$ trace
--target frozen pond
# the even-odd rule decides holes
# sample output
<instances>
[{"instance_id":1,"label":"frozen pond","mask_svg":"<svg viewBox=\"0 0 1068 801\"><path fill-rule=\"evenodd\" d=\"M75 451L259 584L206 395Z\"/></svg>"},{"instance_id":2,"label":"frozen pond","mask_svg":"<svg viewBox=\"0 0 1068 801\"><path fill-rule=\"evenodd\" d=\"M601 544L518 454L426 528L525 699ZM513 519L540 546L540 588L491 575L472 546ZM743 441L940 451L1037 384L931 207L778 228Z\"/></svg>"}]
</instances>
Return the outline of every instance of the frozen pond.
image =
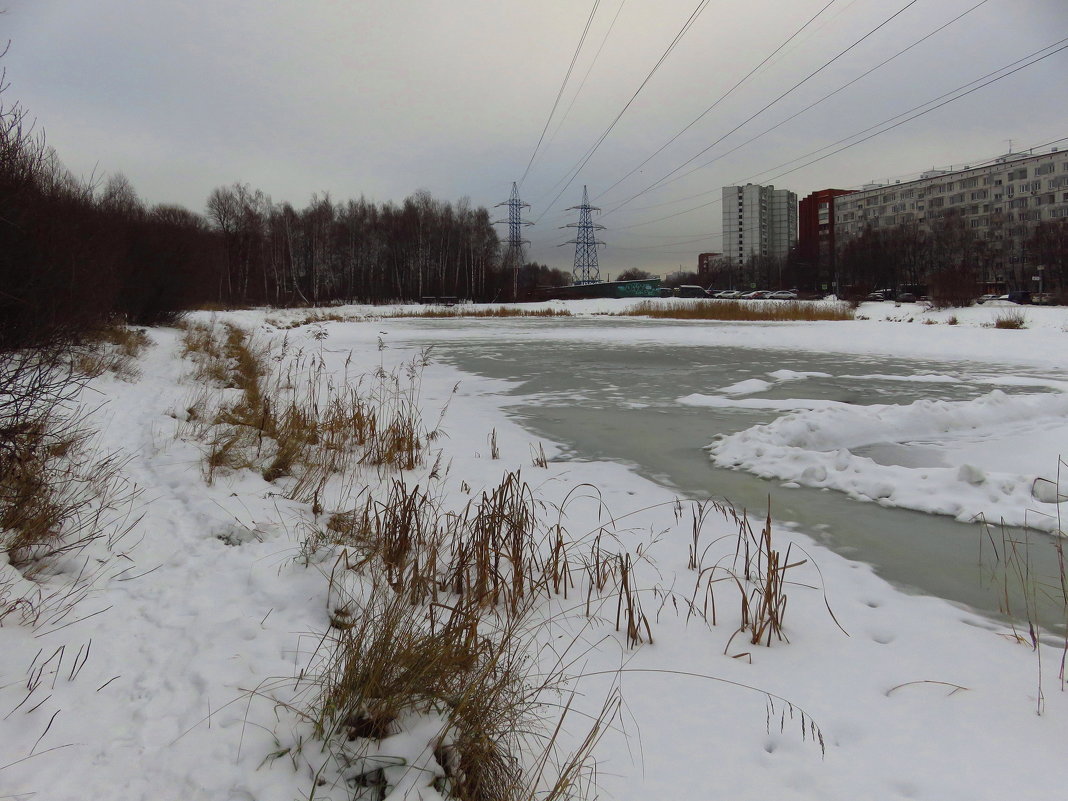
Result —
<instances>
[{"instance_id":1,"label":"frozen pond","mask_svg":"<svg viewBox=\"0 0 1068 801\"><path fill-rule=\"evenodd\" d=\"M808 487L713 465L704 447L718 435L735 433L777 419L800 400L857 407L879 404L909 404L917 400L970 401L990 393L992 382L1008 395L1056 392L1040 385L1050 377L1035 375L1032 383L1020 369L973 362L950 362L737 347L712 347L656 341L655 330L670 323L599 320L538 320L534 337L529 319L502 325L498 321L484 337L472 333L468 323L446 324L435 355L475 374L515 381L513 414L534 434L566 445L565 460L610 459L629 463L642 474L689 497L727 499L737 507L763 514L770 498L773 517L808 534L851 558L871 564L881 576L904 588L942 597L997 616L999 589L992 580L991 539L1001 548L1003 535L1026 540L1032 570L1057 586L1058 565L1055 538L1040 532L995 528L959 522L949 517L854 500L843 492ZM852 451L881 465L936 467L944 465L947 443L874 442ZM727 402L702 405L679 402L682 397L711 395L715 398L744 397L749 405ZM606 328L629 326L628 342L599 336ZM1061 623L1056 602L1041 617L1046 625ZM448 335L451 325L467 328L462 338ZM1015 599L1013 609L1023 609L1023 598ZM1018 461L1027 454L1005 454Z\"/></svg>"}]
</instances>

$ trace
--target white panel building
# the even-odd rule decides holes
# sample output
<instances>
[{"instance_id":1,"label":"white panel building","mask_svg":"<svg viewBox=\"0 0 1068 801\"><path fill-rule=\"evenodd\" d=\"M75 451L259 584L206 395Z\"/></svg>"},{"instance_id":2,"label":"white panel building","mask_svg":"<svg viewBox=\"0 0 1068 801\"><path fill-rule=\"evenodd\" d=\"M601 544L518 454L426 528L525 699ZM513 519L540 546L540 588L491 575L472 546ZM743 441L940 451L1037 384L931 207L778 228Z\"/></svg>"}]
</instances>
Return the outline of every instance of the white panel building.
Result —
<instances>
[{"instance_id":1,"label":"white panel building","mask_svg":"<svg viewBox=\"0 0 1068 801\"><path fill-rule=\"evenodd\" d=\"M984 266L987 280L1020 274L1029 265L1025 244L1039 222L1068 218L1068 152L1054 149L1046 154L1008 154L982 165L952 170L933 170L923 173L918 180L887 185L871 185L834 201L836 238L842 242L870 227L874 229L889 228L901 225L914 225L927 232L933 223L949 214L958 214L988 250Z\"/></svg>"},{"instance_id":2,"label":"white panel building","mask_svg":"<svg viewBox=\"0 0 1068 801\"><path fill-rule=\"evenodd\" d=\"M753 184L742 186L730 186L722 188L722 254L735 266L742 266L750 256L784 258L797 239L797 195L792 191Z\"/></svg>"}]
</instances>

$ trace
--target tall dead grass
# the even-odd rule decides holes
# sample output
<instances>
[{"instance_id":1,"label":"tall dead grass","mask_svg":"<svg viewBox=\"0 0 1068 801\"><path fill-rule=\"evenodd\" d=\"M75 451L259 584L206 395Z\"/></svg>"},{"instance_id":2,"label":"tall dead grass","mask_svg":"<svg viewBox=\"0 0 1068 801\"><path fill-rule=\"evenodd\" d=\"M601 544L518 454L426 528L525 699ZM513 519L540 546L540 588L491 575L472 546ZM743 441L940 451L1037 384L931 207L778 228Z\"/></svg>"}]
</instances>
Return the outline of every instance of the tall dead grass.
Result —
<instances>
[{"instance_id":1,"label":"tall dead grass","mask_svg":"<svg viewBox=\"0 0 1068 801\"><path fill-rule=\"evenodd\" d=\"M618 698L610 698L578 747L556 756L561 711L558 702L568 678L559 668L539 673L532 643L546 623L539 610L542 599L565 596L571 583L565 533L560 525L543 529L544 507L516 470L457 512L448 511L430 489L394 479L384 501L367 497L350 511L333 515L308 550L331 548L338 553L329 577L330 632L321 643L306 684L310 694L304 712L331 756L319 769L319 780L329 786L346 785L354 798L383 797L417 772L444 797L470 801L582 797L593 771L591 757L595 744L619 711ZM415 721L429 722L431 733L424 764L380 758L389 749L382 743ZM359 795L372 786L379 795Z\"/></svg>"},{"instance_id":2,"label":"tall dead grass","mask_svg":"<svg viewBox=\"0 0 1068 801\"><path fill-rule=\"evenodd\" d=\"M124 381L134 381L141 377L135 361L152 344L146 330L115 324L94 332L72 350L77 371L84 376L97 376L109 371Z\"/></svg>"},{"instance_id":3,"label":"tall dead grass","mask_svg":"<svg viewBox=\"0 0 1068 801\"><path fill-rule=\"evenodd\" d=\"M561 695L573 680L558 655L551 670L536 671L532 643L553 641L550 607L566 618L577 613L616 628L622 646L634 648L653 643L653 619L671 607L707 617L699 599L679 597L672 589L648 585L649 547L623 548L622 517L612 517L596 529L574 539L563 526L569 500L560 509L546 505L515 470L457 511L449 510L431 488L394 479L382 500L367 495L349 511L334 514L305 547L305 553L335 553L329 576L328 614L330 626L304 679L306 701L302 711L326 747L329 759L315 768L323 786L347 786L352 798L386 797L417 771L445 797L468 801L582 797L592 791L593 747L619 711L619 696L609 698L578 749L556 757L554 770L545 770L549 751L557 752ZM785 639L787 574L804 563L773 547L770 521L755 535L744 514L711 501L692 505L690 566L712 607L717 584L729 580L736 589L740 617L735 634L745 632L754 645ZM705 522L716 512L738 524L734 550L705 567L716 541L704 542ZM432 758L417 764L395 752L404 745L393 736L417 728L432 731L425 748ZM809 715L778 698L767 696L774 712L779 702L822 747L822 736ZM568 603L569 595L583 582L580 598ZM652 602L659 604L656 616L642 608ZM684 518L684 505L676 503L676 521Z\"/></svg>"},{"instance_id":4,"label":"tall dead grass","mask_svg":"<svg viewBox=\"0 0 1068 801\"><path fill-rule=\"evenodd\" d=\"M238 327L195 324L187 327L182 338L184 353L195 362L194 377L216 388L216 395L202 394L187 410L188 428L183 432L205 444L204 466L209 482L223 470L255 469L269 482L287 479L285 495L306 502L317 499L332 476L350 475L362 466L411 470L423 462L427 442L437 434L423 427L419 407L420 372L430 363L428 350L393 371L380 370L339 387L329 379L324 361L314 354L288 352L287 342L275 354Z\"/></svg>"},{"instance_id":5,"label":"tall dead grass","mask_svg":"<svg viewBox=\"0 0 1068 801\"><path fill-rule=\"evenodd\" d=\"M638 316L662 319L729 321L841 321L854 319L855 313L847 304L837 303L794 301L749 301L745 302L712 300L698 301L682 303L672 302L643 301L624 311L618 312L618 316Z\"/></svg>"},{"instance_id":6,"label":"tall dead grass","mask_svg":"<svg viewBox=\"0 0 1068 801\"><path fill-rule=\"evenodd\" d=\"M460 305L451 307L434 307L410 311L395 311L382 316L392 318L412 318L435 319L466 318L541 318L568 317L572 316L571 310L550 308L528 309L509 307L469 307Z\"/></svg>"}]
</instances>

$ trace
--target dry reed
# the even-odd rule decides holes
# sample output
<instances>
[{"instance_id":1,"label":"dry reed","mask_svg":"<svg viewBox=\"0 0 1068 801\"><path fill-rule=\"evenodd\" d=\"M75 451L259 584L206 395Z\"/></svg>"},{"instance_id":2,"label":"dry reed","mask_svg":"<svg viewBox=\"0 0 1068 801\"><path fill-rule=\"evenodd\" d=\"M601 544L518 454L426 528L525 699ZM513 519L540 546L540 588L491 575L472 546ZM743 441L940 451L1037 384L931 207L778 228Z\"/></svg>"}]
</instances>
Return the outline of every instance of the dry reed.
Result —
<instances>
[{"instance_id":1,"label":"dry reed","mask_svg":"<svg viewBox=\"0 0 1068 801\"><path fill-rule=\"evenodd\" d=\"M617 313L617 316L636 316L665 319L727 321L841 321L854 319L854 310L844 303L835 303L796 301L753 301L741 302L737 301L700 300L686 303L673 302L643 301L625 311Z\"/></svg>"},{"instance_id":2,"label":"dry reed","mask_svg":"<svg viewBox=\"0 0 1068 801\"><path fill-rule=\"evenodd\" d=\"M435 307L409 311L405 310L387 313L381 316L391 318L413 318L436 319L465 318L538 318L569 317L573 315L569 309L540 308L536 309L526 309L510 307L493 307L487 308L463 306L444 307Z\"/></svg>"}]
</instances>

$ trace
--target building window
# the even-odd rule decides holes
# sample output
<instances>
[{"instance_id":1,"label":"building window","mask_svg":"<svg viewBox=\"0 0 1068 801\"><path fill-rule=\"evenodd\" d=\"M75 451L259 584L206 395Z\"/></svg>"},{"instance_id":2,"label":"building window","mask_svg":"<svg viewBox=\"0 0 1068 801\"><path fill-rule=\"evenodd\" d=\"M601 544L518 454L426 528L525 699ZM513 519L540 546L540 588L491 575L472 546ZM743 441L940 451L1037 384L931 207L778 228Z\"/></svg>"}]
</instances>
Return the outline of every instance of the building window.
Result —
<instances>
[{"instance_id":1,"label":"building window","mask_svg":"<svg viewBox=\"0 0 1068 801\"><path fill-rule=\"evenodd\" d=\"M1054 172L1055 168L1055 164L1052 162L1044 164L1037 167L1034 174L1037 176L1049 174Z\"/></svg>"}]
</instances>

